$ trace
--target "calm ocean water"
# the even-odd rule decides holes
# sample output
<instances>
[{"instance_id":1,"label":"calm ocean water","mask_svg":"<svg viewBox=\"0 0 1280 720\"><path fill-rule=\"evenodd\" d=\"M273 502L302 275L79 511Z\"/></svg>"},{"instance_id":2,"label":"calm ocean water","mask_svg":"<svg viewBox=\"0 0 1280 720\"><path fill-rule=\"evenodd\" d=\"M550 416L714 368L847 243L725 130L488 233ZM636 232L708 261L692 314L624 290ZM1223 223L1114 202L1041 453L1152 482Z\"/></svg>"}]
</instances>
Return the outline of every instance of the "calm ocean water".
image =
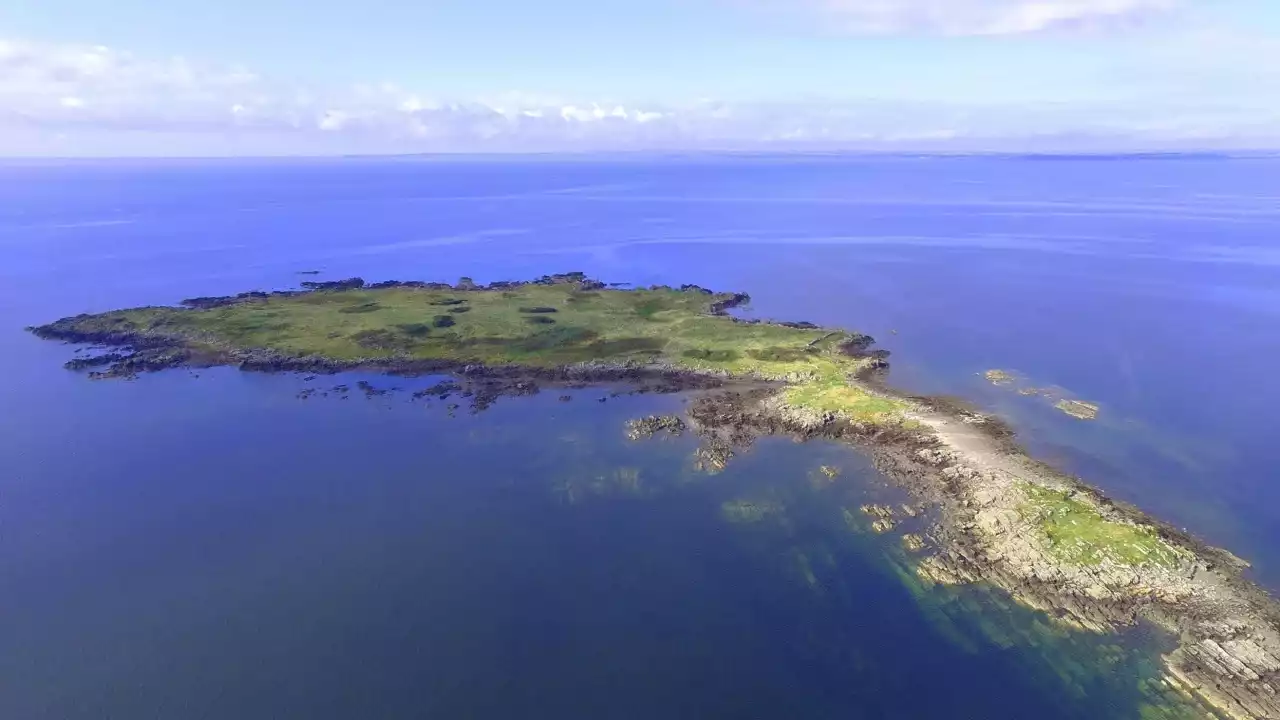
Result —
<instances>
[{"instance_id":1,"label":"calm ocean water","mask_svg":"<svg viewBox=\"0 0 1280 720\"><path fill-rule=\"evenodd\" d=\"M713 478L689 469L693 440L629 445L620 431L626 417L679 406L680 398L507 400L477 418L408 402L405 396L297 399L301 378L177 371L130 382L93 383L60 368L70 349L30 338L20 328L73 313L296 284L301 269L338 277L496 280L578 269L612 282L687 283L752 293L754 314L863 329L893 352L893 380L915 390L961 394L1012 417L1034 453L1254 561L1258 579L1280 588L1280 491L1272 484L1280 453L1273 439L1280 386L1269 373L1280 347L1280 161L1256 159L762 158L92 162L0 164L0 535L0 715L19 718L476 717L1137 717L1156 639L1077 637L977 590L920 589L902 569L896 541L849 529L841 511L887 490L858 456L835 447L769 442ZM989 386L979 373L997 366L1102 405L1097 422L1074 421L1039 400ZM742 498L777 510L756 524L727 522L722 507ZM808 475L824 460L848 469L833 491L815 491Z\"/></svg>"}]
</instances>

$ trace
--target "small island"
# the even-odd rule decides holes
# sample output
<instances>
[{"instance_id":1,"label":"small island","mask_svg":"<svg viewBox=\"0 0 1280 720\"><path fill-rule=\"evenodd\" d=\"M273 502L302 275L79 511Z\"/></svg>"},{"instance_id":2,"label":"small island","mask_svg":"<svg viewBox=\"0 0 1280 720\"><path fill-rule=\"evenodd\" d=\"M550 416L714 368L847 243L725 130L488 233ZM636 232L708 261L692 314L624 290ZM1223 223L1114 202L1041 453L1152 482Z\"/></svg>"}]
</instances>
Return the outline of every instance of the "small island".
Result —
<instances>
[{"instance_id":1,"label":"small island","mask_svg":"<svg viewBox=\"0 0 1280 720\"><path fill-rule=\"evenodd\" d=\"M192 298L172 307L147 307L76 316L28 329L42 338L94 345L105 351L71 360L66 366L106 380L176 367L235 366L248 371L328 373L359 369L403 375L452 374L449 390L471 398L477 410L501 395L538 393L539 389L621 382L641 391L698 391L688 408L687 427L711 442L708 465L727 463L734 445L768 433L830 439L859 445L872 454L878 467L930 509L928 544L918 535L903 536L903 544L914 552L929 548L916 571L931 582L990 582L1062 622L1101 632L1145 619L1176 634L1179 646L1164 658L1169 683L1201 698L1220 712L1234 718L1280 718L1280 607L1242 574L1246 564L1024 455L1002 422L952 401L904 394L882 384L887 353L874 350L871 337L803 322L745 321L729 313L750 298L694 286L634 288L607 285L574 272L523 282L365 282L361 279L303 283L303 290ZM685 431L683 419L647 418L629 429L637 438ZM746 521L769 511L765 507L734 506L725 515ZM896 527L893 508L873 508L884 533ZM1093 417L1098 407L1074 400L1064 413Z\"/></svg>"}]
</instances>

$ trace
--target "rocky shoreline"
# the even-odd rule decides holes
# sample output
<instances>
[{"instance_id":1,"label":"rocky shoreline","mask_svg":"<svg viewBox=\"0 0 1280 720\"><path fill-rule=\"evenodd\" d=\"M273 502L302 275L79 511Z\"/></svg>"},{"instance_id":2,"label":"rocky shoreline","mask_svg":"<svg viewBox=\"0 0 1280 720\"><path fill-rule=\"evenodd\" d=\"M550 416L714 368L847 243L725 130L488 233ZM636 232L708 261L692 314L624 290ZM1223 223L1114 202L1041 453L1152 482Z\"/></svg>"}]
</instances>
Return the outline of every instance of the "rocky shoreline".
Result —
<instances>
[{"instance_id":1,"label":"rocky shoreline","mask_svg":"<svg viewBox=\"0 0 1280 720\"><path fill-rule=\"evenodd\" d=\"M953 403L916 398L912 415L920 427L889 429L793 411L779 404L774 391L758 391L704 394L690 406L691 425L714 446L750 442L751 434L788 435L802 439L827 439L851 443L869 452L879 470L933 510L936 520L928 536L935 550L917 567L921 577L944 584L987 582L1004 589L1017 600L1073 626L1101 633L1146 620L1176 635L1179 646L1164 658L1169 684L1197 696L1219 713L1235 719L1280 718L1280 604L1242 574L1247 564L1226 551L1208 545L1129 506L1111 501L1098 491L1022 454L1014 445L1009 430L997 421L956 407ZM1022 482L1060 488L1096 508L1108 520L1149 526L1186 556L1176 568L1116 564L1074 565L1057 560L1019 509L1024 499L1018 488Z\"/></svg>"},{"instance_id":2,"label":"rocky shoreline","mask_svg":"<svg viewBox=\"0 0 1280 720\"><path fill-rule=\"evenodd\" d=\"M1015 444L1011 428L954 400L906 395L884 385L887 352L872 350L872 339L856 335L839 350L863 361L862 371L848 383L870 394L892 399L908 408L905 423L866 422L789 405L778 383L661 363L588 361L551 367L481 364L391 356L342 359L290 355L263 349L196 347L158 331L78 330L79 316L28 329L39 337L96 346L105 352L68 361L68 369L88 371L94 378L124 378L175 367L233 366L245 371L327 374L358 370L405 376L450 375L457 381L438 391L470 399L473 409L482 410L500 396L537 394L542 388L622 384L637 392L699 391L689 403L687 421L647 417L629 429L639 438L691 429L706 441L697 459L707 470L722 468L739 449L763 434L848 442L867 450L880 470L933 510L936 520L927 538L933 551L920 561L918 573L933 582L990 582L1062 622L1100 632L1146 620L1175 634L1179 646L1164 658L1169 683L1198 696L1228 718L1280 718L1280 605L1243 575L1246 564L1226 551L1211 547L1025 455ZM1033 493L1048 492L1114 526L1148 533L1166 557L1164 562L1123 563L1105 556L1086 562L1066 562L1025 510ZM465 292L503 290L533 284L573 284L589 290L607 287L579 273L567 273L525 282L502 282L481 286L465 278L455 285L413 282L367 283L360 279L302 283L306 289L187 299L182 306L198 311L315 292L412 287ZM712 314L724 315L750 298L738 293L710 305ZM701 287L683 286L677 290L712 294ZM788 327L815 329L810 323L786 323Z\"/></svg>"}]
</instances>

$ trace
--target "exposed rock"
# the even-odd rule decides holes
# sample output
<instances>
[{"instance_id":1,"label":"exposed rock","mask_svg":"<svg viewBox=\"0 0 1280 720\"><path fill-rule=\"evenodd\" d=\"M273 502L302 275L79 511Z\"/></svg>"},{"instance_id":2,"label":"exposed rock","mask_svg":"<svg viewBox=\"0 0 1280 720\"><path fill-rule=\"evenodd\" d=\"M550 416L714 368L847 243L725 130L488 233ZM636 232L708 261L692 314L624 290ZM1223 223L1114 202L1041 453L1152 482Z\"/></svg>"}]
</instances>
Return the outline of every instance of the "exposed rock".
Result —
<instances>
[{"instance_id":1,"label":"exposed rock","mask_svg":"<svg viewBox=\"0 0 1280 720\"><path fill-rule=\"evenodd\" d=\"M303 287L310 290L329 291L340 291L364 288L365 284L364 279L357 277L334 281L305 281L299 284Z\"/></svg>"},{"instance_id":2,"label":"exposed rock","mask_svg":"<svg viewBox=\"0 0 1280 720\"><path fill-rule=\"evenodd\" d=\"M750 300L750 296L743 293L738 293L727 299L713 303L710 309L711 314L722 315L727 314L728 310L747 304Z\"/></svg>"},{"instance_id":3,"label":"exposed rock","mask_svg":"<svg viewBox=\"0 0 1280 720\"><path fill-rule=\"evenodd\" d=\"M463 388L457 382L451 381L442 381L426 388L415 392L411 395L414 399L418 399L430 397L434 397L438 399L446 399L452 394L460 392Z\"/></svg>"},{"instance_id":4,"label":"exposed rock","mask_svg":"<svg viewBox=\"0 0 1280 720\"><path fill-rule=\"evenodd\" d=\"M883 534L893 529L897 523L892 519L882 518L872 521L871 528L874 532Z\"/></svg>"},{"instance_id":5,"label":"exposed rock","mask_svg":"<svg viewBox=\"0 0 1280 720\"><path fill-rule=\"evenodd\" d=\"M894 517L894 512L892 508L886 505L872 504L865 504L860 507L861 512L875 518L892 520Z\"/></svg>"},{"instance_id":6,"label":"exposed rock","mask_svg":"<svg viewBox=\"0 0 1280 720\"><path fill-rule=\"evenodd\" d=\"M81 370L113 364L125 361L131 356L127 354L115 352L111 352L92 356L80 357L75 358L65 363L64 367L69 370Z\"/></svg>"},{"instance_id":7,"label":"exposed rock","mask_svg":"<svg viewBox=\"0 0 1280 720\"><path fill-rule=\"evenodd\" d=\"M375 290L395 288L424 288L428 286L428 283L417 281L382 281L376 283L365 285L365 289Z\"/></svg>"},{"instance_id":8,"label":"exposed rock","mask_svg":"<svg viewBox=\"0 0 1280 720\"><path fill-rule=\"evenodd\" d=\"M686 431L686 425L682 419L674 415L668 415L662 416L652 415L644 418L627 421L627 437L631 440L649 439L658 434L662 434L679 437Z\"/></svg>"},{"instance_id":9,"label":"exposed rock","mask_svg":"<svg viewBox=\"0 0 1280 720\"><path fill-rule=\"evenodd\" d=\"M1100 409L1098 405L1080 400L1060 399L1055 403L1054 407L1069 415L1078 419L1087 420L1092 420L1097 418Z\"/></svg>"},{"instance_id":10,"label":"exposed rock","mask_svg":"<svg viewBox=\"0 0 1280 720\"><path fill-rule=\"evenodd\" d=\"M872 530L877 533L883 533L892 530L897 524L892 507L884 505L869 504L867 505L862 505L860 509L863 513L875 518L871 526Z\"/></svg>"}]
</instances>

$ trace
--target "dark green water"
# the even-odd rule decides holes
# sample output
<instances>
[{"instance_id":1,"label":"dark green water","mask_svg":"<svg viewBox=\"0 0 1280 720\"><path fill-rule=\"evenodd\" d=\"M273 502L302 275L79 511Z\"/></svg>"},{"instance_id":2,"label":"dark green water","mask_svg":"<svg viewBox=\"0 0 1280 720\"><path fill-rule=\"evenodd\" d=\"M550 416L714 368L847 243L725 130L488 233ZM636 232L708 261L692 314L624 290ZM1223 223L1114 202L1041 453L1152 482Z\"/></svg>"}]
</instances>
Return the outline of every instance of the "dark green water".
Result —
<instances>
[{"instance_id":1,"label":"dark green water","mask_svg":"<svg viewBox=\"0 0 1280 720\"><path fill-rule=\"evenodd\" d=\"M567 404L554 393L500 402L484 414L448 413L443 402L411 402L407 396L294 399L299 388L339 383L214 371L197 378L175 371L129 383L91 383L70 374L48 392L76 392L87 417L115 419L42 433L27 449L0 514L6 536L0 548L5 652L0 657L0 716L8 718L1132 718L1183 717L1184 708L1158 684L1160 640L1141 633L1104 637L1059 628L988 589L928 587L916 580L896 532L876 536L858 505L901 500L855 451L829 444L766 440L715 475L694 469L695 438L627 441L623 425L629 417L680 409L680 396L599 399L601 391L575 391ZM834 483L820 482L823 464L843 469Z\"/></svg>"}]
</instances>

